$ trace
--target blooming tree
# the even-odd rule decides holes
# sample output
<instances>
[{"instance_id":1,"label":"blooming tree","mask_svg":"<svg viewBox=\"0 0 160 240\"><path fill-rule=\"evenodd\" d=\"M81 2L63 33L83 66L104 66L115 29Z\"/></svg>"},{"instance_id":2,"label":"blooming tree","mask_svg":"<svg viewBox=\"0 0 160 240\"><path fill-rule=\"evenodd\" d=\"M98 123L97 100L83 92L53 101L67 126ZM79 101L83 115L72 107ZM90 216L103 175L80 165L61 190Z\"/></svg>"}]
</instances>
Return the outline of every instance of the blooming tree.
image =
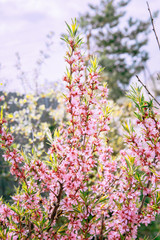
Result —
<instances>
[{"instance_id":1,"label":"blooming tree","mask_svg":"<svg viewBox=\"0 0 160 240\"><path fill-rule=\"evenodd\" d=\"M66 107L68 114L68 121L56 130L53 138L49 131L47 134L51 147L48 154L48 161L43 161L37 157L36 153L32 156L25 156L24 152L19 152L14 148L12 135L6 130L2 112L0 126L1 146L5 151L4 158L11 163L11 173L16 176L20 183L16 193L12 198L13 204L0 202L0 238L8 240L29 239L60 239L64 240L89 239L129 240L136 239L138 226L142 223L149 224L160 211L160 163L160 142L159 137L160 125L151 100L147 102L141 93L141 88L133 88L129 97L135 102L137 109L136 116L138 125L135 131L131 123L124 123L126 147L117 158L112 157L112 150L108 143L107 132L109 131L110 111L107 100L108 88L99 82L99 75L102 69L98 67L97 58L91 59L90 66L86 70L83 56L80 50L82 40L77 34L77 29L76 21L72 21L71 26L67 25L69 35L64 36L63 40L67 43L68 49L66 53L66 60L68 67L64 79L68 92L65 96Z\"/></svg>"}]
</instances>

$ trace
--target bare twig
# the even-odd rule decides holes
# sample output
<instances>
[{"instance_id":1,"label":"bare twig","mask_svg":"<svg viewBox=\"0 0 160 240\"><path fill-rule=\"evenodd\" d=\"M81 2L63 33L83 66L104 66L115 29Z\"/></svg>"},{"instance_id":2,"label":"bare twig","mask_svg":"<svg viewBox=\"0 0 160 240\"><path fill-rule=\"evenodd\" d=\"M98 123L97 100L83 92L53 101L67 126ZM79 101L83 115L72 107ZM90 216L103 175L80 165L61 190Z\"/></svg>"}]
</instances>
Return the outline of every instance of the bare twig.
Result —
<instances>
[{"instance_id":1,"label":"bare twig","mask_svg":"<svg viewBox=\"0 0 160 240\"><path fill-rule=\"evenodd\" d=\"M158 38L154 24L153 16L152 15L150 7L148 2L146 2L147 4L148 9L150 16L152 26L154 34L155 34L156 40L160 51L160 42Z\"/></svg>"},{"instance_id":2,"label":"bare twig","mask_svg":"<svg viewBox=\"0 0 160 240\"><path fill-rule=\"evenodd\" d=\"M147 92L160 107L160 104L156 99L151 93L146 86L146 85L143 84L143 83L138 76L137 74L136 76L138 80L141 84L146 90Z\"/></svg>"}]
</instances>

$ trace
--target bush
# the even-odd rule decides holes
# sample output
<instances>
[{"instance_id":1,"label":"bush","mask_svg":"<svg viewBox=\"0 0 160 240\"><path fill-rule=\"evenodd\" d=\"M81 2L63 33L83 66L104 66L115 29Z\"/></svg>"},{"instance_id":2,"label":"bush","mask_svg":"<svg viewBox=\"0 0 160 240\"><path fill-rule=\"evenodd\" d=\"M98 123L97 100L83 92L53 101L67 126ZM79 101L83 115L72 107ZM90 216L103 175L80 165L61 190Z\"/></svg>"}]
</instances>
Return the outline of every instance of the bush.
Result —
<instances>
[{"instance_id":1,"label":"bush","mask_svg":"<svg viewBox=\"0 0 160 240\"><path fill-rule=\"evenodd\" d=\"M137 109L135 113L137 119L135 129L132 122L124 122L126 148L117 157L112 157L112 149L108 144L107 135L109 128L110 114L111 110L108 104L107 97L108 91L107 87L99 82L99 76L102 70L98 65L96 57L90 60L90 66L85 70L84 60L79 48L83 41L77 34L76 22L72 21L72 26L67 25L69 34L64 36L63 40L67 43L68 49L66 56L66 61L69 66L63 79L66 83L68 92L65 98L68 115L68 121L58 128L54 134L54 140L48 130L47 135L51 145L47 160L42 160L35 154L28 156L16 150L13 146L13 137L5 128L5 121L1 112L1 123L0 127L1 141L1 146L5 151L4 158L11 163L11 173L17 177L20 186L13 198L13 204L5 204L1 198L0 211L0 220L1 224L0 235L1 239L61 239L65 240L72 239L94 239L125 240L137 239L137 230L141 223L148 225L160 211L160 196L159 192L160 186L159 176L160 144L160 123L154 108L152 100L146 101L139 87L132 87L129 97L135 104Z\"/></svg>"}]
</instances>

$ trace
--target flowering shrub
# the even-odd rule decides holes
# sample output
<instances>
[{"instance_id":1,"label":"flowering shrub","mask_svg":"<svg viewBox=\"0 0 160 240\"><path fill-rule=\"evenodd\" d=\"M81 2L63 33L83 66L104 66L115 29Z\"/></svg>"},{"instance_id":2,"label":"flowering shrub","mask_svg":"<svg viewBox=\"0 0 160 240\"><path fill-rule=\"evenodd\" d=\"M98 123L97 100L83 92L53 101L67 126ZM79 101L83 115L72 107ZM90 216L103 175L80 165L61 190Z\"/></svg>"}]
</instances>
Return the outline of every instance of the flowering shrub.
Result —
<instances>
[{"instance_id":1,"label":"flowering shrub","mask_svg":"<svg viewBox=\"0 0 160 240\"><path fill-rule=\"evenodd\" d=\"M91 66L85 69L83 57L79 49L82 39L77 34L77 23L73 21L71 27L67 24L69 35L63 37L68 46L68 50L66 54L66 61L69 66L63 79L66 83L68 92L65 98L68 115L68 122L64 124L55 132L54 137L48 132L48 139L51 144L47 161L40 160L35 154L28 157L18 151L12 146L13 138L3 126L5 122L1 113L0 133L1 137L1 147L5 149L4 158L11 163L11 173L19 179L20 186L13 197L13 204L4 203L2 199L0 205L0 238L9 240L26 239L60 239L64 240L79 239L102 239L117 240L124 239L128 240L136 239L138 226L142 223L149 224L160 211L160 163L160 143L159 139L160 123L154 110L152 101L145 101L140 88L133 88L129 97L135 102L137 109L135 113L137 120L137 132L131 124L124 123L126 147L115 160L112 156L112 150L108 145L107 133L109 129L110 111L107 100L108 88L99 82L99 75L102 70L98 67L97 58L91 59Z\"/></svg>"}]
</instances>

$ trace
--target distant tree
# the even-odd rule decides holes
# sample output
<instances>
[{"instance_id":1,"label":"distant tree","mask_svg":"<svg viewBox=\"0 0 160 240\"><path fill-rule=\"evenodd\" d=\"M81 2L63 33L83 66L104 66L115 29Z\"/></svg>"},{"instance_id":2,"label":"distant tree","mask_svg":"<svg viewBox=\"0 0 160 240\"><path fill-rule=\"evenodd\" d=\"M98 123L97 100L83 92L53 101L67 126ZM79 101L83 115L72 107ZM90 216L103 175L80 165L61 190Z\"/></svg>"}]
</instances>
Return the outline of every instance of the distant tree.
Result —
<instances>
[{"instance_id":1,"label":"distant tree","mask_svg":"<svg viewBox=\"0 0 160 240\"><path fill-rule=\"evenodd\" d=\"M104 81L107 81L110 90L109 97L115 100L123 96L126 89L132 77L140 72L144 69L146 61L148 60L148 53L144 48L148 41L147 37L149 32L150 20L143 21L136 19L134 19L131 17L127 20L125 7L129 4L130 0L116 1L118 0L101 0L99 5L95 6L90 4L89 6L91 11L86 14L82 15L79 20L81 28L87 35L87 47L90 55L93 51L98 53L100 60L101 66L105 68L104 70L103 77Z\"/></svg>"}]
</instances>

